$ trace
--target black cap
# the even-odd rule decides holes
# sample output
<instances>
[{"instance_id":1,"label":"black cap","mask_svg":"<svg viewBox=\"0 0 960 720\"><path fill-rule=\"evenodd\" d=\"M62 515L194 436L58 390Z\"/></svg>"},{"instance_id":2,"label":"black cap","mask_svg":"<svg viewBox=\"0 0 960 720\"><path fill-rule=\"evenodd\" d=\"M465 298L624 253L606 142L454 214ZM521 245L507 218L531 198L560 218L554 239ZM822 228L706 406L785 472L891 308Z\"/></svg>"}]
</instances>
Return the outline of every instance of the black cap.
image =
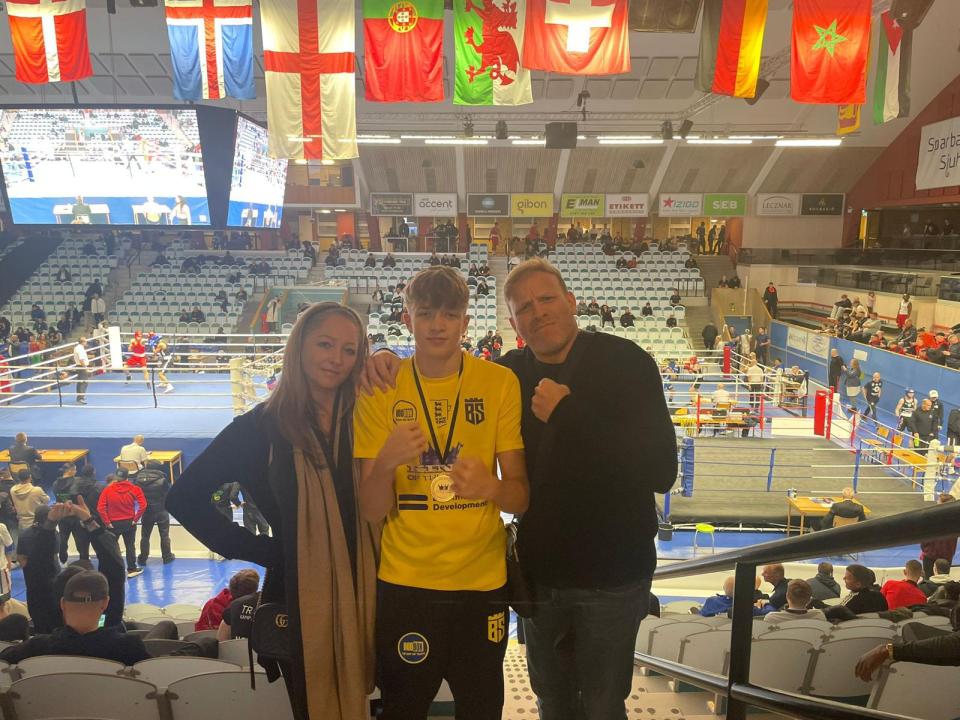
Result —
<instances>
[{"instance_id":1,"label":"black cap","mask_svg":"<svg viewBox=\"0 0 960 720\"><path fill-rule=\"evenodd\" d=\"M84 571L78 573L68 580L64 588L63 597L64 601L75 603L84 603L101 601L109 597L109 588L107 579L103 574L93 571Z\"/></svg>"},{"instance_id":2,"label":"black cap","mask_svg":"<svg viewBox=\"0 0 960 720\"><path fill-rule=\"evenodd\" d=\"M129 475L128 471L125 469L118 469L115 474L119 480L124 480L128 479Z\"/></svg>"}]
</instances>

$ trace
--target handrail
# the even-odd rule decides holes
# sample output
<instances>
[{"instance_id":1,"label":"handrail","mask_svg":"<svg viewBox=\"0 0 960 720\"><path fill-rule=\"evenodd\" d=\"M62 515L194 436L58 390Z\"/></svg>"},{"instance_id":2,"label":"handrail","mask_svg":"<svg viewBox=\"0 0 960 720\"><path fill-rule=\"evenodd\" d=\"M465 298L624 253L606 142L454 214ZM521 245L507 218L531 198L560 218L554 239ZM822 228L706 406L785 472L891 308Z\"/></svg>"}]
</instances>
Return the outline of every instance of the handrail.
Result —
<instances>
[{"instance_id":1,"label":"handrail","mask_svg":"<svg viewBox=\"0 0 960 720\"><path fill-rule=\"evenodd\" d=\"M658 568L653 576L656 580L690 576L743 564L759 565L805 559L827 554L832 555L860 552L898 545L912 544L940 536L956 535L960 522L960 503L947 503L940 505L902 513L833 529L827 532L810 533L796 537L772 541L703 558L685 561Z\"/></svg>"}]
</instances>

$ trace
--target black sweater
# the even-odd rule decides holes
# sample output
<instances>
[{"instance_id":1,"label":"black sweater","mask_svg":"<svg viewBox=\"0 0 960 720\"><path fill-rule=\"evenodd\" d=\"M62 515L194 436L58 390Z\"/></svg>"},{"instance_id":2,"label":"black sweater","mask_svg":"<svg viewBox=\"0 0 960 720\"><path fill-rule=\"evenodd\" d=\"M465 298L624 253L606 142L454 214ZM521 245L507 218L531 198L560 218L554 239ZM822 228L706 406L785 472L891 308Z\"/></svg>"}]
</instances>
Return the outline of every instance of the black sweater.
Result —
<instances>
[{"instance_id":1,"label":"black sweater","mask_svg":"<svg viewBox=\"0 0 960 720\"><path fill-rule=\"evenodd\" d=\"M550 587L612 588L651 576L657 562L653 538L658 528L654 494L669 491L677 475L676 436L664 397L656 362L636 344L609 334L581 335L576 344L586 343L572 379L567 382L573 392L559 403L548 422L555 427L555 438L542 467L537 467L540 442L546 426L532 414L531 402L535 387L545 377L561 380L562 365L539 364L529 347L509 352L498 361L512 369L520 379L523 411L522 429L531 488L530 506L519 527L518 552L524 567L534 581Z\"/></svg>"}]
</instances>

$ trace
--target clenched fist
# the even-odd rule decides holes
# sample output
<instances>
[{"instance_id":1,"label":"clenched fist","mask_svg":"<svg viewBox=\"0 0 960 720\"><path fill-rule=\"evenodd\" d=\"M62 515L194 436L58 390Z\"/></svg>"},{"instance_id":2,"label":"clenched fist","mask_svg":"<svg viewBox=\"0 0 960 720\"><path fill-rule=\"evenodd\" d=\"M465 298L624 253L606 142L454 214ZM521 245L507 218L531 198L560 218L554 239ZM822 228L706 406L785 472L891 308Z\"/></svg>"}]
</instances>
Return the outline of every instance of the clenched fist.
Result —
<instances>
[{"instance_id":1,"label":"clenched fist","mask_svg":"<svg viewBox=\"0 0 960 720\"><path fill-rule=\"evenodd\" d=\"M480 459L473 457L460 457L451 469L451 486L455 493L462 498L470 500L493 500L498 492L501 482L495 478Z\"/></svg>"},{"instance_id":2,"label":"clenched fist","mask_svg":"<svg viewBox=\"0 0 960 720\"><path fill-rule=\"evenodd\" d=\"M566 385L560 384L549 378L544 378L538 384L533 395L531 408L535 416L544 423L548 422L556 407L563 398L571 394L570 388Z\"/></svg>"},{"instance_id":3,"label":"clenched fist","mask_svg":"<svg viewBox=\"0 0 960 720\"><path fill-rule=\"evenodd\" d=\"M419 425L414 422L403 422L397 424L379 452L380 459L388 466L394 468L404 464L415 463L419 457L428 447L426 437Z\"/></svg>"}]
</instances>

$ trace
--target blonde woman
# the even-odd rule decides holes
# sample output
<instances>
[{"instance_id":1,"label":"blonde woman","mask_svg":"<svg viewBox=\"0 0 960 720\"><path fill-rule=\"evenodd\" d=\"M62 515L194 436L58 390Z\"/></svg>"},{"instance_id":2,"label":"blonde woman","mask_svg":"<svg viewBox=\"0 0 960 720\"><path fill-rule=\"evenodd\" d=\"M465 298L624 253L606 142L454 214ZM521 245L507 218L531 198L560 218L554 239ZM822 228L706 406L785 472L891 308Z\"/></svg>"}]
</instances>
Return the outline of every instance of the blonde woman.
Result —
<instances>
[{"instance_id":1,"label":"blonde woman","mask_svg":"<svg viewBox=\"0 0 960 720\"><path fill-rule=\"evenodd\" d=\"M318 303L301 313L287 341L279 383L268 400L233 421L193 463L170 491L166 508L196 537L215 553L252 562L267 568L260 602L285 602L289 614L290 662L263 664L272 680L283 674L296 718L303 720L353 720L369 715L367 696L373 689L376 567L380 528L362 520L357 505L358 472L353 461L352 415L356 382L368 351L361 321L353 310L335 303ZM253 500L271 526L272 536L254 535L220 514L209 500L221 484L238 481L244 494Z\"/></svg>"}]
</instances>

